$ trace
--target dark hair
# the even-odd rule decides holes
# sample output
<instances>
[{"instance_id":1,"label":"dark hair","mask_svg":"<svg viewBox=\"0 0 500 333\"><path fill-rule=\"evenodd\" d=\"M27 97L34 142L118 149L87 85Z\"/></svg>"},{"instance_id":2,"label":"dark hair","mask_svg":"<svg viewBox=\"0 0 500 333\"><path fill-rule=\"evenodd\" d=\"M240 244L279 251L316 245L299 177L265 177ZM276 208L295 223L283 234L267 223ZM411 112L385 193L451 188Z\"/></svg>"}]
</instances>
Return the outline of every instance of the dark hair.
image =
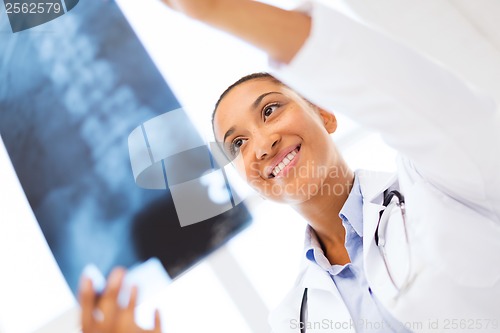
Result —
<instances>
[{"instance_id":1,"label":"dark hair","mask_svg":"<svg viewBox=\"0 0 500 333\"><path fill-rule=\"evenodd\" d=\"M283 83L270 74L266 72L258 72L256 73L250 74L243 77L238 80L229 86L220 96L218 100L215 105L212 115L212 129L215 134L214 125L214 120L217 109L220 103L225 96L232 90L239 85L243 83L251 80L260 79L268 79L276 83L281 84Z\"/></svg>"}]
</instances>

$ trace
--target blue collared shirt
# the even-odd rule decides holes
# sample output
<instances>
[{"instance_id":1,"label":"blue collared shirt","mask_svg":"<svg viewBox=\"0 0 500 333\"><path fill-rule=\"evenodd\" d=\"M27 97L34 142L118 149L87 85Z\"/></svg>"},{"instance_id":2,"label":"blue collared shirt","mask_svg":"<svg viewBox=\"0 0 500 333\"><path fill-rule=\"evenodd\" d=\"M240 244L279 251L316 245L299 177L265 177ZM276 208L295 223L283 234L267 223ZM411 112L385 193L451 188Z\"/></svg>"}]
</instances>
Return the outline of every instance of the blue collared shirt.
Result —
<instances>
[{"instance_id":1,"label":"blue collared shirt","mask_svg":"<svg viewBox=\"0 0 500 333\"><path fill-rule=\"evenodd\" d=\"M323 269L329 273L349 311L357 332L383 333L392 332L410 332L403 324L394 319L384 307L379 304L368 285L363 268L363 199L358 178L356 175L352 189L346 201L339 214L346 231L345 245L349 255L351 262L345 265L331 265L322 250L318 239L312 227L307 227L306 244L306 257L317 264Z\"/></svg>"}]
</instances>

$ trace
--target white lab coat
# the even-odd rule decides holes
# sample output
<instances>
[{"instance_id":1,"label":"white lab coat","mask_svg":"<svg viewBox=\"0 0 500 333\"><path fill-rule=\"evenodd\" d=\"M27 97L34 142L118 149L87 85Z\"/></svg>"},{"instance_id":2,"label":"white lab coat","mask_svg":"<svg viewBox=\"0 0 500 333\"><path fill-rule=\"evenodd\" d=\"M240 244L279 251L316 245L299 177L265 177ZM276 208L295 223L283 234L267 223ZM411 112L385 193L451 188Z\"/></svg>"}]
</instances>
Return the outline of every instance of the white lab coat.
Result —
<instances>
[{"instance_id":1,"label":"white lab coat","mask_svg":"<svg viewBox=\"0 0 500 333\"><path fill-rule=\"evenodd\" d=\"M305 44L289 65L274 64L273 74L314 103L327 110L340 111L369 128L380 132L385 142L400 152L396 175L360 173L360 184L364 200L363 253L366 278L374 294L392 315L418 332L460 331L467 332L476 331L487 332L500 330L500 305L500 116L495 102L426 57L380 33L366 27L323 5L313 4L310 9L313 20L312 32ZM350 315L329 275L316 265L304 259L303 267L296 284L284 301L271 315L270 320L274 333L299 332L297 324L304 287L308 287L308 322L324 322L324 327L307 332L353 331ZM374 234L380 211L383 191L396 182L405 196L412 265L411 284L399 297L388 276L379 251L374 242Z\"/></svg>"}]
</instances>

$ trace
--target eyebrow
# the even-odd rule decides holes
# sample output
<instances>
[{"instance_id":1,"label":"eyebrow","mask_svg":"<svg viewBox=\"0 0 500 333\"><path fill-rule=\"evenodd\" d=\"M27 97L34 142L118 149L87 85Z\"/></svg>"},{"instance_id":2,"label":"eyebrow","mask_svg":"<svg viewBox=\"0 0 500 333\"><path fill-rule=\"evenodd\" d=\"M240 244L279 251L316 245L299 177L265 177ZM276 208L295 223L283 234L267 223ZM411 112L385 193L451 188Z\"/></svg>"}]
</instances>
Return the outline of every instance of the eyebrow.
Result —
<instances>
[{"instance_id":1,"label":"eyebrow","mask_svg":"<svg viewBox=\"0 0 500 333\"><path fill-rule=\"evenodd\" d=\"M225 133L223 140L223 142L225 142L227 137L234 133L235 129L236 128L232 127Z\"/></svg>"},{"instance_id":2,"label":"eyebrow","mask_svg":"<svg viewBox=\"0 0 500 333\"><path fill-rule=\"evenodd\" d=\"M283 95L279 92L276 92L272 91L274 92L268 92L261 95L253 102L252 107L252 108L256 109L265 97L271 94L278 94Z\"/></svg>"},{"instance_id":3,"label":"eyebrow","mask_svg":"<svg viewBox=\"0 0 500 333\"><path fill-rule=\"evenodd\" d=\"M274 91L270 92L268 92L261 95L252 103L252 108L255 109L256 109L265 97L271 94L278 94L282 95L282 93ZM225 143L226 138L234 133L235 129L236 128L232 127L225 133L223 140L223 143Z\"/></svg>"}]
</instances>

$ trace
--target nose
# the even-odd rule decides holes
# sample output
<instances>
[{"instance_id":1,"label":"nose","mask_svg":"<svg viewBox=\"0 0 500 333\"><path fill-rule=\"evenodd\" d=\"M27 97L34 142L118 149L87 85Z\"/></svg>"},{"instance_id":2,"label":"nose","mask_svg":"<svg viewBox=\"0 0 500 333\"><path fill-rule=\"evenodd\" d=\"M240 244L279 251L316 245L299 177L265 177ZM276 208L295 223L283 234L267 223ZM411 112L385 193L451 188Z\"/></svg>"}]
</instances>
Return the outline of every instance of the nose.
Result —
<instances>
[{"instance_id":1,"label":"nose","mask_svg":"<svg viewBox=\"0 0 500 333\"><path fill-rule=\"evenodd\" d=\"M254 137L255 152L257 160L261 160L271 155L272 157L273 153L281 139L280 135L276 133L270 134L263 133L259 135Z\"/></svg>"}]
</instances>

